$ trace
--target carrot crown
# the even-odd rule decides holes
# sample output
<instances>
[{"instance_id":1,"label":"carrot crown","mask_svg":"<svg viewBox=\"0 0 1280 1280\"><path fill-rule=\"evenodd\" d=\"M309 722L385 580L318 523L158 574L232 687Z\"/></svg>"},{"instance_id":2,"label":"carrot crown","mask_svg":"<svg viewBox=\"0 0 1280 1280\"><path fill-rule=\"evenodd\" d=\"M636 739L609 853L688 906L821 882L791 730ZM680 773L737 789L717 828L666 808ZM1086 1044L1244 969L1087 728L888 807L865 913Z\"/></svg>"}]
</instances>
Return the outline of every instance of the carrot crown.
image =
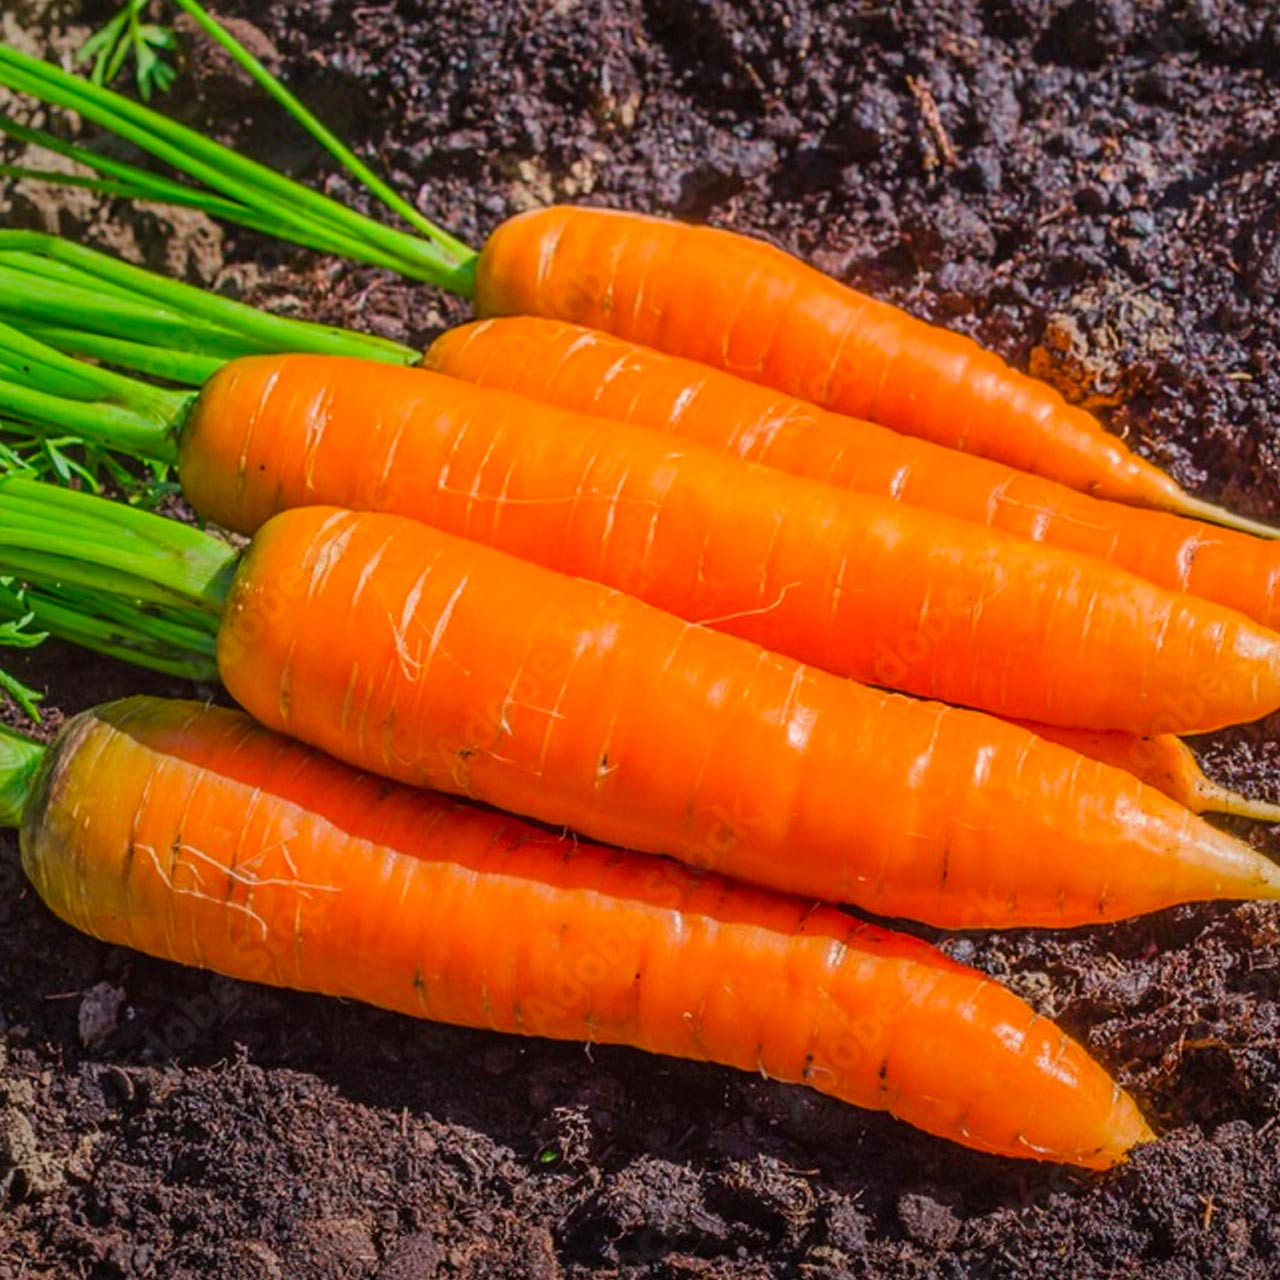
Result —
<instances>
[{"instance_id":1,"label":"carrot crown","mask_svg":"<svg viewBox=\"0 0 1280 1280\"><path fill-rule=\"evenodd\" d=\"M89 494L12 476L0 479L0 570L13 586L0 593L0 618L27 619L42 632L159 672L197 680L216 679L215 637L237 558L234 548L195 528Z\"/></svg>"},{"instance_id":2,"label":"carrot crown","mask_svg":"<svg viewBox=\"0 0 1280 1280\"><path fill-rule=\"evenodd\" d=\"M135 165L109 158L0 115L0 129L21 141L36 143L87 166L97 176L81 177L16 166L0 166L0 174L85 187L122 197L200 209L214 216L293 243L380 266L468 297L473 291L477 253L424 217L370 169L193 0L175 0L212 38L369 192L414 229L415 234L391 228L241 155L119 94L11 48L0 47L0 85L73 112L129 142L192 180L192 184L177 182Z\"/></svg>"}]
</instances>

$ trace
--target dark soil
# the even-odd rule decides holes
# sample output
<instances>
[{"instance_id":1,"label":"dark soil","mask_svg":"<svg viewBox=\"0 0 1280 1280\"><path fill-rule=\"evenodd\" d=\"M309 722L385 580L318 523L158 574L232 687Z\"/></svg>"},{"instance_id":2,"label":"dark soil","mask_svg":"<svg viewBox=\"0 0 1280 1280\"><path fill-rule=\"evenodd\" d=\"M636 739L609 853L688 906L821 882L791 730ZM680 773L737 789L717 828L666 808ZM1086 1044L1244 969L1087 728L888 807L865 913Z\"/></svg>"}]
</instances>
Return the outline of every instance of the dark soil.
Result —
<instances>
[{"instance_id":1,"label":"dark soil","mask_svg":"<svg viewBox=\"0 0 1280 1280\"><path fill-rule=\"evenodd\" d=\"M58 925L24 886L10 841L0 863L0 1277L420 1277L1265 1276L1280 1275L1280 912L1258 907L1183 909L1108 930L948 938L947 949L1003 979L1079 1036L1134 1090L1166 1136L1118 1172L1096 1178L975 1156L882 1118L744 1075L622 1051L514 1040L415 1023L361 1007L238 985L96 944ZM280 72L430 213L474 241L509 212L557 198L608 202L714 221L767 236L848 280L974 335L1085 399L1190 487L1256 516L1280 518L1280 437L1267 407L1280 402L1280 19L1269 0L737 0L240 0L223 6ZM91 236L143 260L258 301L421 341L462 307L373 271L327 262L209 224L23 190L10 194L10 219ZM207 52L194 48L172 107L274 163L343 191L307 145ZM65 711L148 684L135 673L51 647L23 667ZM1263 793L1279 790L1277 727L1258 726L1204 744L1218 775ZM113 6L20 0L0 17L38 48L67 49Z\"/></svg>"}]
</instances>

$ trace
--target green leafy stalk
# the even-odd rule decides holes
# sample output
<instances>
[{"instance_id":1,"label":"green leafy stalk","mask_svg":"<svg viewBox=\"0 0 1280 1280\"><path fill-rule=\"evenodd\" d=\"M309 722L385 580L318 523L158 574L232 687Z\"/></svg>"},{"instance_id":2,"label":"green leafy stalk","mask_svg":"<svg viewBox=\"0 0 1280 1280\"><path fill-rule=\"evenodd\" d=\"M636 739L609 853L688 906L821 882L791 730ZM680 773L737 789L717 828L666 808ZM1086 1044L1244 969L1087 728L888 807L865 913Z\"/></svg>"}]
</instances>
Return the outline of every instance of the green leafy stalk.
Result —
<instances>
[{"instance_id":1,"label":"green leafy stalk","mask_svg":"<svg viewBox=\"0 0 1280 1280\"><path fill-rule=\"evenodd\" d=\"M160 276L60 238L33 233L0 231L0 410L11 422L7 437L0 437L0 469L20 469L68 483L78 480L98 491L107 481L145 502L159 497L168 487L167 466L176 460L178 436L199 388L229 359L250 354L305 352L367 358L405 366L420 360L414 349L368 335L273 315ZM113 450L154 467L149 485L111 456ZM104 364L191 388L184 392L161 388L110 370Z\"/></svg>"},{"instance_id":2,"label":"green leafy stalk","mask_svg":"<svg viewBox=\"0 0 1280 1280\"><path fill-rule=\"evenodd\" d=\"M413 349L366 335L273 315L162 277L58 238L21 232L0 232L0 411L25 431L61 443L61 453L46 450L45 464L25 457L26 464L67 481L74 474L98 482L92 466L70 462L66 449L77 443L86 451L111 450L163 465L176 461L178 436L199 388L229 359L253 353L307 352L362 357L403 365L419 360ZM103 366L107 364L192 388L187 391L167 390ZM13 442L0 441L0 456L8 443L11 464Z\"/></svg>"},{"instance_id":3,"label":"green leafy stalk","mask_svg":"<svg viewBox=\"0 0 1280 1280\"><path fill-rule=\"evenodd\" d=\"M0 827L15 828L21 825L26 804L31 793L36 775L48 751L44 746L6 727L0 725Z\"/></svg>"},{"instance_id":4,"label":"green leafy stalk","mask_svg":"<svg viewBox=\"0 0 1280 1280\"><path fill-rule=\"evenodd\" d=\"M238 554L230 546L194 528L94 496L16 477L0 478L0 569L18 585L19 592L0 593L0 616L13 617L20 608L42 631L134 663L196 679L215 679L214 642Z\"/></svg>"},{"instance_id":5,"label":"green leafy stalk","mask_svg":"<svg viewBox=\"0 0 1280 1280\"><path fill-rule=\"evenodd\" d=\"M448 234L424 217L367 166L278 80L227 30L215 21L196 0L175 0L176 4L231 56L233 60L354 177L387 207L424 235L446 254L460 262L474 256L466 245Z\"/></svg>"},{"instance_id":6,"label":"green leafy stalk","mask_svg":"<svg viewBox=\"0 0 1280 1280\"><path fill-rule=\"evenodd\" d=\"M433 227L435 236L413 235L389 228L226 148L144 106L13 49L0 47L0 85L73 112L130 142L201 185L198 196L214 193L224 204L217 210L209 200L199 205L217 216L230 216L225 201L243 208L251 218L271 220L285 239L333 252L337 243L346 244L345 255L465 294L472 292L476 255Z\"/></svg>"},{"instance_id":7,"label":"green leafy stalk","mask_svg":"<svg viewBox=\"0 0 1280 1280\"><path fill-rule=\"evenodd\" d=\"M201 387L226 361L222 356L204 356L106 336L97 333L61 327L44 326L36 324L28 327L30 336L61 351L98 360L106 364L195 388Z\"/></svg>"},{"instance_id":8,"label":"green leafy stalk","mask_svg":"<svg viewBox=\"0 0 1280 1280\"><path fill-rule=\"evenodd\" d=\"M170 462L176 461L177 451L173 433L165 429L157 430L155 423L129 409L105 403L85 402L54 396L0 377L0 409L31 430L73 431L81 438L107 448L134 456Z\"/></svg>"},{"instance_id":9,"label":"green leafy stalk","mask_svg":"<svg viewBox=\"0 0 1280 1280\"><path fill-rule=\"evenodd\" d=\"M0 379L20 374L32 385L53 394L82 399L94 398L135 407L140 412L150 413L157 422L165 423L185 404L186 396L160 389L97 366L74 359L41 342L13 326L0 321Z\"/></svg>"},{"instance_id":10,"label":"green leafy stalk","mask_svg":"<svg viewBox=\"0 0 1280 1280\"><path fill-rule=\"evenodd\" d=\"M0 321L0 411L32 430L52 434L72 432L87 441L134 456L165 462L177 460L177 435L193 401L195 393L166 390L65 355L32 335Z\"/></svg>"},{"instance_id":11,"label":"green leafy stalk","mask_svg":"<svg viewBox=\"0 0 1280 1280\"><path fill-rule=\"evenodd\" d=\"M272 314L196 287L178 282L59 237L32 232L0 231L0 317L98 332L105 335L208 356L229 358L240 354L298 352L355 356L399 364L415 363L420 357L415 350L383 338Z\"/></svg>"},{"instance_id":12,"label":"green leafy stalk","mask_svg":"<svg viewBox=\"0 0 1280 1280\"><path fill-rule=\"evenodd\" d=\"M278 239L298 239L294 223L255 209L239 201L228 199L166 178L141 167L76 146L45 131L22 125L0 112L0 132L66 157L91 168L99 177L88 177L29 166L0 165L0 175L92 190L117 198L194 208ZM337 230L326 233L316 226L305 243L310 247L347 257L360 250L358 243Z\"/></svg>"},{"instance_id":13,"label":"green leafy stalk","mask_svg":"<svg viewBox=\"0 0 1280 1280\"><path fill-rule=\"evenodd\" d=\"M131 53L135 63L135 76L139 91L145 100L150 100L153 89L163 93L171 86L176 74L172 66L165 62L162 55L176 50L176 38L170 28L141 20L148 0L127 0L122 9L83 45L76 56L79 62L94 61L90 76L94 84L103 85L115 80Z\"/></svg>"},{"instance_id":14,"label":"green leafy stalk","mask_svg":"<svg viewBox=\"0 0 1280 1280\"><path fill-rule=\"evenodd\" d=\"M27 589L21 595L32 624L45 627L44 636L52 635L65 642L163 674L197 682L216 682L215 641L203 629L168 622L160 610L144 605L132 606L120 601L105 601L100 595L89 598L82 592Z\"/></svg>"}]
</instances>

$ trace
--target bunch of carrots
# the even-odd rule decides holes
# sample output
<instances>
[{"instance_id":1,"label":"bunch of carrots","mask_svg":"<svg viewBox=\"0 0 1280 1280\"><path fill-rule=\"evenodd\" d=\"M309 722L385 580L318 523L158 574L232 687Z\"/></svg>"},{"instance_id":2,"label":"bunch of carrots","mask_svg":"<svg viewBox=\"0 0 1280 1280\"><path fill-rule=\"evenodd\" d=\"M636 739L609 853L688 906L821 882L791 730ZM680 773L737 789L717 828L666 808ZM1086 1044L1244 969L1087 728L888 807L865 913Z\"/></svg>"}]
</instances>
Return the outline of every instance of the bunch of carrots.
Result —
<instances>
[{"instance_id":1,"label":"bunch of carrots","mask_svg":"<svg viewBox=\"0 0 1280 1280\"><path fill-rule=\"evenodd\" d=\"M419 352L367 336L263 314L52 237L0 232L0 412L21 439L60 439L170 467L197 514L249 539L244 549L154 514L14 474L0 481L0 615L152 669L221 681L247 714L139 698L85 712L47 749L15 734L0 740L0 821L20 827L24 867L46 903L80 929L151 953L258 981L355 997L415 1015L533 1035L623 1043L799 1082L985 1151L1107 1168L1152 1135L1136 1106L1084 1049L997 984L923 944L814 901L949 927L1079 926L1203 899L1280 899L1280 867L1198 815L1213 810L1274 822L1280 810L1212 785L1178 736L1259 718L1280 706L1280 545L1269 531L1191 497L1080 411L972 343L863 296L750 238L617 212L558 208L510 219L474 254L392 194L191 0L177 1L416 231L391 231L137 105L12 50L0 50L0 85L77 112L187 174L186 184L8 123L98 172L78 181L121 195L173 201L474 296L480 317Z\"/></svg>"}]
</instances>

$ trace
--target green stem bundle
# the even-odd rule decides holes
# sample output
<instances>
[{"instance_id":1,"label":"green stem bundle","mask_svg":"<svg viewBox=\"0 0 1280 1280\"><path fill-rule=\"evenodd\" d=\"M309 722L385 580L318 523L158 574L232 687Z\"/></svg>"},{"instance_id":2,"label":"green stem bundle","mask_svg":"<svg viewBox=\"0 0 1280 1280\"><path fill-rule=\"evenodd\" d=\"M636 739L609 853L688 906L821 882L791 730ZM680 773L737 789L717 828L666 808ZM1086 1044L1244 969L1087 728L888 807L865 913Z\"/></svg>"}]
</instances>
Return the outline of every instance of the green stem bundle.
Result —
<instances>
[{"instance_id":1,"label":"green stem bundle","mask_svg":"<svg viewBox=\"0 0 1280 1280\"><path fill-rule=\"evenodd\" d=\"M14 49L0 46L0 85L77 114L138 147L196 183L188 187L129 163L104 157L0 116L0 129L23 141L39 143L94 170L97 179L73 178L75 184L134 199L184 205L308 247L384 267L468 297L473 292L476 253L425 218L381 180L193 0L177 0L183 8L230 53L234 60L268 92L371 193L415 228L417 235L390 228L122 96ZM25 168L21 175L61 183L66 175Z\"/></svg>"},{"instance_id":2,"label":"green stem bundle","mask_svg":"<svg viewBox=\"0 0 1280 1280\"><path fill-rule=\"evenodd\" d=\"M21 824L24 807L33 787L35 777L41 766L47 753L47 747L0 725L0 828L15 828Z\"/></svg>"},{"instance_id":3,"label":"green stem bundle","mask_svg":"<svg viewBox=\"0 0 1280 1280\"><path fill-rule=\"evenodd\" d=\"M154 670L193 679L217 679L213 642L238 554L233 548L199 529L86 494L16 477L0 478L0 560L21 591L0 593L0 616L14 617L20 610L44 631L80 645Z\"/></svg>"},{"instance_id":4,"label":"green stem bundle","mask_svg":"<svg viewBox=\"0 0 1280 1280\"><path fill-rule=\"evenodd\" d=\"M231 358L237 355L291 351L354 356L402 364L415 363L420 353L390 340L315 323L274 315L196 287L174 281L60 237L27 231L0 231L0 316L7 320L75 329L209 357Z\"/></svg>"},{"instance_id":5,"label":"green stem bundle","mask_svg":"<svg viewBox=\"0 0 1280 1280\"><path fill-rule=\"evenodd\" d=\"M0 412L30 427L54 431L72 431L88 442L167 463L176 460L176 435L194 398L194 393L166 390L70 357L14 326L0 321Z\"/></svg>"},{"instance_id":6,"label":"green stem bundle","mask_svg":"<svg viewBox=\"0 0 1280 1280\"><path fill-rule=\"evenodd\" d=\"M56 237L0 232L0 412L16 427L48 441L58 439L89 449L114 451L164 467L176 461L179 434L203 384L228 360L251 354L309 353L358 357L404 366L420 359L413 349L367 335L276 316L172 281ZM127 370L186 389L157 386L113 370Z\"/></svg>"}]
</instances>

